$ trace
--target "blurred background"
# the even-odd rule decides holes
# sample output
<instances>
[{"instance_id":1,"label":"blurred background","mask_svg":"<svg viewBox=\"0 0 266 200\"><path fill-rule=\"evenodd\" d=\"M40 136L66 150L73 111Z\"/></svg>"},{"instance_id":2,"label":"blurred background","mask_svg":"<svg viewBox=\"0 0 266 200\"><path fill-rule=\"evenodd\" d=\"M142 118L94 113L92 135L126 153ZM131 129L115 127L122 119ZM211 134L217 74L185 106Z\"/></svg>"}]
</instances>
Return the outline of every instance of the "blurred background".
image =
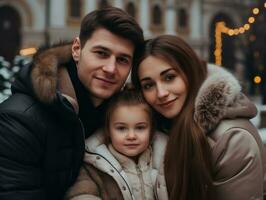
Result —
<instances>
[{"instance_id":1,"label":"blurred background","mask_svg":"<svg viewBox=\"0 0 266 200\"><path fill-rule=\"evenodd\" d=\"M244 93L248 95L255 103L259 110L259 115L252 121L261 131L265 131L266 125L266 47L265 43L266 29L266 0L0 0L0 102L10 95L10 84L14 79L20 68L29 62L39 46L52 44L60 41L71 40L78 35L80 23L83 16L89 12L109 5L121 8L126 11L136 19L143 29L145 34L145 38L149 38L161 34L175 34L180 36L184 39L191 45L201 58L213 63L223 66L229 70L238 78L242 85Z\"/></svg>"}]
</instances>

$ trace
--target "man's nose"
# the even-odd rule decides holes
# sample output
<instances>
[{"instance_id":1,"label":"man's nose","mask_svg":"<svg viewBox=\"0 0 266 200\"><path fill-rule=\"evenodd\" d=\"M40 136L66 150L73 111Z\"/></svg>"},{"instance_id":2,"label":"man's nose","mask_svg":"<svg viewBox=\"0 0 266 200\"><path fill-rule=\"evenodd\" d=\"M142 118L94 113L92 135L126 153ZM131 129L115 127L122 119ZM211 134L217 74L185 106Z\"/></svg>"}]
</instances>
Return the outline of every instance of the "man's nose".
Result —
<instances>
[{"instance_id":1,"label":"man's nose","mask_svg":"<svg viewBox=\"0 0 266 200\"><path fill-rule=\"evenodd\" d=\"M116 70L116 60L115 56L111 56L106 62L103 67L104 68L102 68L104 72L111 74L114 74Z\"/></svg>"}]
</instances>

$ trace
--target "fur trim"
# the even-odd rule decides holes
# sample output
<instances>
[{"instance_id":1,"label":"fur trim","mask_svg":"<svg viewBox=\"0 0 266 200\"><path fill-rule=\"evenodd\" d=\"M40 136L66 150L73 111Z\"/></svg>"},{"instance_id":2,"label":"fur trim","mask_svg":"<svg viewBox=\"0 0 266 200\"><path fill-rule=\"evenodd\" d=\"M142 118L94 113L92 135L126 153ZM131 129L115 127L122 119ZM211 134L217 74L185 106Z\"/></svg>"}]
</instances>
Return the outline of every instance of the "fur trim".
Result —
<instances>
[{"instance_id":1,"label":"fur trim","mask_svg":"<svg viewBox=\"0 0 266 200\"><path fill-rule=\"evenodd\" d=\"M236 99L239 95L241 91L241 87L239 83L234 76L223 68L209 63L208 68L208 74L207 79L203 83L200 89L196 98L195 104L195 108L194 119L200 126L203 130L208 131L215 127L219 122L225 115L228 106L233 104Z\"/></svg>"},{"instance_id":2,"label":"fur trim","mask_svg":"<svg viewBox=\"0 0 266 200\"><path fill-rule=\"evenodd\" d=\"M56 91L58 79L58 70L59 66L65 63L70 60L72 56L71 51L71 43L70 42L66 43L61 43L53 46L47 49L43 49L39 50L37 54L34 56L31 77L34 91L37 97L41 102L46 103L51 103L56 97Z\"/></svg>"}]
</instances>

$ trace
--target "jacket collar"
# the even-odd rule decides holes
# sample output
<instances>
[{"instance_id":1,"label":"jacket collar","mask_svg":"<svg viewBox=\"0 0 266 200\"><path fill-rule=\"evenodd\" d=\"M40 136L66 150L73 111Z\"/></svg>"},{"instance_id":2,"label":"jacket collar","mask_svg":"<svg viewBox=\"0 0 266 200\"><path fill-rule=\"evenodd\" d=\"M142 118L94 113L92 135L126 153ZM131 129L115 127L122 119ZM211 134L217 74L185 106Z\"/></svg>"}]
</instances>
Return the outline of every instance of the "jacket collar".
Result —
<instances>
[{"instance_id":1,"label":"jacket collar","mask_svg":"<svg viewBox=\"0 0 266 200\"><path fill-rule=\"evenodd\" d=\"M104 156L107 160L111 161L114 166L118 169L122 170L121 166L110 152L108 148L104 142L104 133L102 129L97 130L93 135L86 139L85 144L85 148L88 154L89 153L95 153ZM153 168L158 169L159 169L162 163L166 146L168 138L165 134L157 132L156 132L153 137L152 144L151 142L152 152L152 164Z\"/></svg>"},{"instance_id":2,"label":"jacket collar","mask_svg":"<svg viewBox=\"0 0 266 200\"><path fill-rule=\"evenodd\" d=\"M194 119L205 132L207 132L215 128L222 119L245 118L251 118L255 116L257 112L255 105L250 101L249 101L247 97L241 93L241 87L239 83L233 75L222 67L212 64L208 64L208 74L206 79L200 88L195 101L195 106Z\"/></svg>"}]
</instances>

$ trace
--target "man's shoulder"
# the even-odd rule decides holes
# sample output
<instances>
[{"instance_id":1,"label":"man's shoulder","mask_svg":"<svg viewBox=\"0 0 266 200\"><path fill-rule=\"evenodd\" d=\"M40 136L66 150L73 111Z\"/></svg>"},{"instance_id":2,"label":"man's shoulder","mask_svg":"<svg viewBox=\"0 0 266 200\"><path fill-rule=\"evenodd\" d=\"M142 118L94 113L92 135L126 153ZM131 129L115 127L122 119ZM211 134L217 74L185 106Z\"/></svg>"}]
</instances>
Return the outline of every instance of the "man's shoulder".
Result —
<instances>
[{"instance_id":1,"label":"man's shoulder","mask_svg":"<svg viewBox=\"0 0 266 200\"><path fill-rule=\"evenodd\" d=\"M37 101L32 97L31 96L20 93L18 93L11 95L9 98L0 104L0 113L8 112L9 113L26 113L30 108L35 107L38 105Z\"/></svg>"}]
</instances>

